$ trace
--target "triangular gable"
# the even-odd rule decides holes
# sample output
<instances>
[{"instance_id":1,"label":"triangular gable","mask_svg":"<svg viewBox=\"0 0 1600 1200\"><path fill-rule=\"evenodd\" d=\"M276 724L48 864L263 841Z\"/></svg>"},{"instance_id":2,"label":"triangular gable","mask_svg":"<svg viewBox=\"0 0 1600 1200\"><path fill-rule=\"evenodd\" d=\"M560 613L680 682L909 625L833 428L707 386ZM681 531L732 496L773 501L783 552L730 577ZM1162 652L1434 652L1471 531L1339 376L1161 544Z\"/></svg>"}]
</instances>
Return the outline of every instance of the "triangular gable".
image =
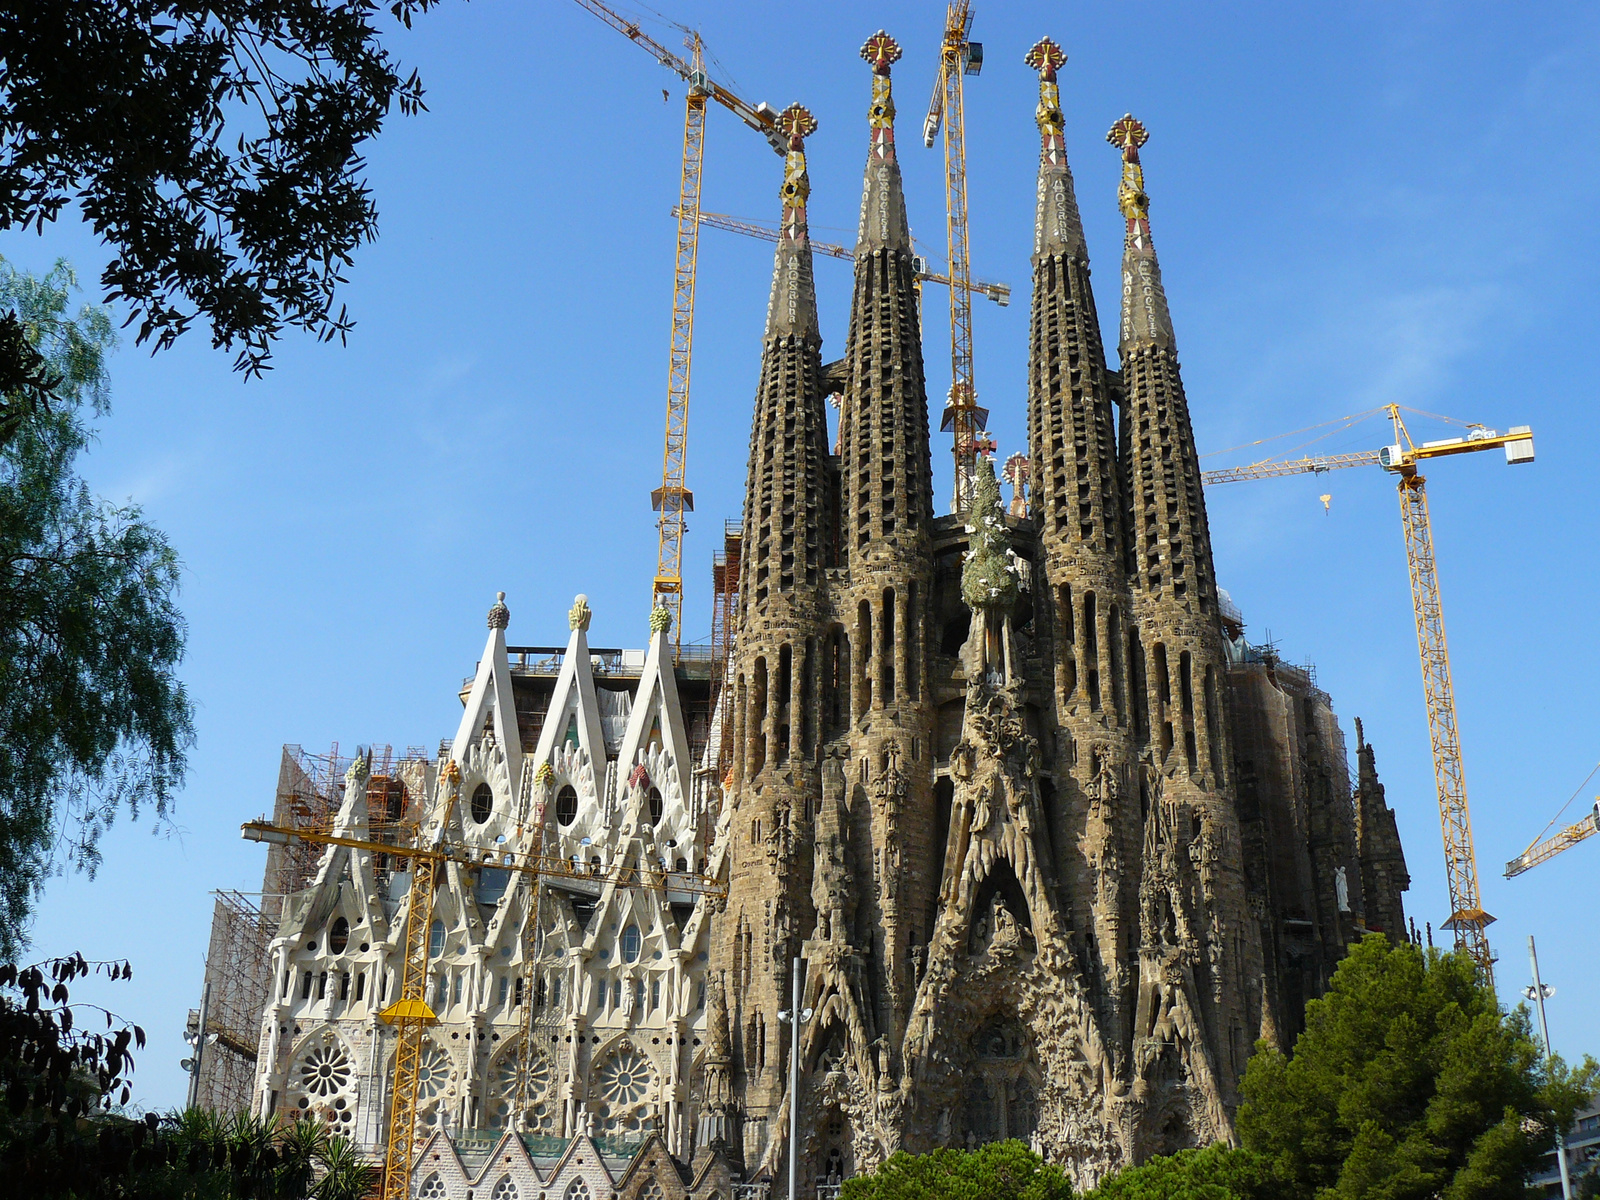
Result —
<instances>
[{"instance_id":1,"label":"triangular gable","mask_svg":"<svg viewBox=\"0 0 1600 1200\"><path fill-rule=\"evenodd\" d=\"M533 761L537 764L549 762L558 743L565 735L569 719L575 713L580 748L586 753L599 781L602 777L607 758L592 670L584 620L573 628L551 697L550 704Z\"/></svg>"},{"instance_id":2,"label":"triangular gable","mask_svg":"<svg viewBox=\"0 0 1600 1200\"><path fill-rule=\"evenodd\" d=\"M458 764L464 761L469 748L482 730L487 714L492 711L495 738L505 757L513 801L518 793L522 753L506 649L504 625L496 621L492 610L490 631L451 751L451 756ZM503 615L506 609L497 604L498 612Z\"/></svg>"},{"instance_id":3,"label":"triangular gable","mask_svg":"<svg viewBox=\"0 0 1600 1200\"><path fill-rule=\"evenodd\" d=\"M640 751L646 744L658 716L660 720L663 747L678 777L679 790L686 804L688 800L687 783L692 762L670 652L667 647L667 629L653 632L618 759L624 768L618 771L619 800L627 800L628 777Z\"/></svg>"}]
</instances>

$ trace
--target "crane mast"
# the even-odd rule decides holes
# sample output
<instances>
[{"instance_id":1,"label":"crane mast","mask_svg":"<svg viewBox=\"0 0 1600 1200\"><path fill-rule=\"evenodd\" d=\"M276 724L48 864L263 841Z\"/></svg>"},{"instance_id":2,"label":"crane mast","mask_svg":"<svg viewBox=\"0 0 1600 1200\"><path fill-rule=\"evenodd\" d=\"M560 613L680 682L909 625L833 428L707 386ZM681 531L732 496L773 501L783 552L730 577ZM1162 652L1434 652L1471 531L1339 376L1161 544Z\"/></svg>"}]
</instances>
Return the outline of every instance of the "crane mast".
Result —
<instances>
[{"instance_id":1,"label":"crane mast","mask_svg":"<svg viewBox=\"0 0 1600 1200\"><path fill-rule=\"evenodd\" d=\"M658 516L658 563L652 586L652 606L665 608L670 615L675 658L682 640L682 541L687 528L684 514L693 511L693 492L687 487L686 470L701 184L707 101L716 101L762 135L780 156L787 154L787 143L777 127L777 112L764 103L752 105L709 78L704 68L704 46L699 32L684 28L687 60L644 33L636 22L630 21L597 0L575 0L582 7L636 43L686 82L685 116L677 230L668 377L668 391L661 486L651 492L652 507Z\"/></svg>"},{"instance_id":2,"label":"crane mast","mask_svg":"<svg viewBox=\"0 0 1600 1200\"><path fill-rule=\"evenodd\" d=\"M1484 930L1495 919L1483 910L1478 877L1443 614L1424 477L1416 469L1419 461L1504 447L1508 465L1534 460L1532 433L1527 427L1514 427L1504 436L1474 425L1464 437L1414 444L1403 422L1398 404L1386 408L1394 430L1394 443L1379 450L1250 465L1203 473L1203 482L1209 485L1377 464L1396 475L1443 838L1451 913L1444 926L1454 934L1457 948L1465 950L1477 964L1481 978L1492 987L1494 958Z\"/></svg>"},{"instance_id":3,"label":"crane mast","mask_svg":"<svg viewBox=\"0 0 1600 1200\"><path fill-rule=\"evenodd\" d=\"M949 274L952 380L948 401L941 420L941 431L953 433L954 483L952 512L963 512L971 507L976 459L975 438L987 422L988 410L977 405L972 342L972 313L969 257L963 86L964 74L978 74L982 65L982 45L968 40L973 17L969 0L956 0L948 5L938 75L924 128L925 144L930 148L943 125Z\"/></svg>"}]
</instances>

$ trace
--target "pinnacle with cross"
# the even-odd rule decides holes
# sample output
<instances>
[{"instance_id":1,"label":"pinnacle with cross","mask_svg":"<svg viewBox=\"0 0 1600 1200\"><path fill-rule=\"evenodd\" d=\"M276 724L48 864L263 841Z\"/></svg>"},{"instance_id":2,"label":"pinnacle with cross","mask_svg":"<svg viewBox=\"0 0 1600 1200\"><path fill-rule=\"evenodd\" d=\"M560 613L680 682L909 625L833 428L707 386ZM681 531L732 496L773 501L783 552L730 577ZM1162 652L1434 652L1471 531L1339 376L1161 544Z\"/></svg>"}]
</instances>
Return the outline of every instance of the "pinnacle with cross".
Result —
<instances>
[{"instance_id":1,"label":"pinnacle with cross","mask_svg":"<svg viewBox=\"0 0 1600 1200\"><path fill-rule=\"evenodd\" d=\"M1024 64L1040 72L1047 81L1053 80L1057 69L1067 61L1067 57L1058 44L1046 36L1038 42L1025 54Z\"/></svg>"},{"instance_id":2,"label":"pinnacle with cross","mask_svg":"<svg viewBox=\"0 0 1600 1200\"><path fill-rule=\"evenodd\" d=\"M1138 149L1148 142L1149 136L1146 126L1128 114L1114 123L1107 135L1107 141L1122 150L1125 158L1133 157L1136 161Z\"/></svg>"},{"instance_id":3,"label":"pinnacle with cross","mask_svg":"<svg viewBox=\"0 0 1600 1200\"><path fill-rule=\"evenodd\" d=\"M900 59L902 51L897 42L884 31L880 30L869 38L862 48L861 56L872 65L876 74L887 75L891 64Z\"/></svg>"},{"instance_id":4,"label":"pinnacle with cross","mask_svg":"<svg viewBox=\"0 0 1600 1200\"><path fill-rule=\"evenodd\" d=\"M797 150L803 149L803 140L817 130L818 122L811 112L799 103L790 105L780 113L777 119L778 127L788 140L791 149Z\"/></svg>"}]
</instances>

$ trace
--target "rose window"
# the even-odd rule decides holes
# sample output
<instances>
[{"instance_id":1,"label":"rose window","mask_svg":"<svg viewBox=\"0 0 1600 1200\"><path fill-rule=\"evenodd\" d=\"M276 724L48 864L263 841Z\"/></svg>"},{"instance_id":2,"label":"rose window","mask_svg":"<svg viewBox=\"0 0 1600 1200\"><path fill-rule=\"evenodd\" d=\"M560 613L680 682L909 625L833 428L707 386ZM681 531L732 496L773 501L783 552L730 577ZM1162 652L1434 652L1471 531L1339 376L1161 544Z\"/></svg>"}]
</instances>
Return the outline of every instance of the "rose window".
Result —
<instances>
[{"instance_id":1,"label":"rose window","mask_svg":"<svg viewBox=\"0 0 1600 1200\"><path fill-rule=\"evenodd\" d=\"M613 1136L636 1135L643 1133L645 1121L645 1100L653 1080L653 1071L647 1059L634 1048L623 1048L605 1062L596 1073L594 1091L601 1102L593 1107L603 1132Z\"/></svg>"},{"instance_id":2,"label":"rose window","mask_svg":"<svg viewBox=\"0 0 1600 1200\"><path fill-rule=\"evenodd\" d=\"M601 1096L610 1104L626 1106L634 1104L643 1099L649 1086L652 1072L645 1058L636 1050L630 1048L619 1051L602 1066L597 1079Z\"/></svg>"},{"instance_id":3,"label":"rose window","mask_svg":"<svg viewBox=\"0 0 1600 1200\"><path fill-rule=\"evenodd\" d=\"M301 1086L307 1092L320 1097L327 1097L344 1090L348 1086L353 1073L351 1064L342 1046L336 1043L330 1043L313 1049L301 1066Z\"/></svg>"},{"instance_id":4,"label":"rose window","mask_svg":"<svg viewBox=\"0 0 1600 1200\"><path fill-rule=\"evenodd\" d=\"M443 1093L449 1085L452 1072L449 1056L440 1048L430 1043L424 1046L419 1057L417 1076L417 1095L420 1100L431 1100Z\"/></svg>"},{"instance_id":5,"label":"rose window","mask_svg":"<svg viewBox=\"0 0 1600 1200\"><path fill-rule=\"evenodd\" d=\"M535 1133L554 1133L556 1110L549 1096L553 1072L549 1060L537 1051L530 1057L524 1077L520 1054L514 1049L502 1056L494 1072L492 1113L497 1127L506 1128L511 1124L515 1108L520 1101L525 1082L529 1125Z\"/></svg>"}]
</instances>

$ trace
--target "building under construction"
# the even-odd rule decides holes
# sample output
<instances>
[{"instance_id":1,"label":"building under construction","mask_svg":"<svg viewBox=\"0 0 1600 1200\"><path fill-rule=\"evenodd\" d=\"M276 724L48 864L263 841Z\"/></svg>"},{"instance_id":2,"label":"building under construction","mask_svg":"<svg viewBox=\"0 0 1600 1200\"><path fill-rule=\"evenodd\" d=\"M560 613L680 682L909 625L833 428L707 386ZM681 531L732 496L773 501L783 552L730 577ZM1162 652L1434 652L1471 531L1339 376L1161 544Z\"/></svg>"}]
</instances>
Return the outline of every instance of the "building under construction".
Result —
<instances>
[{"instance_id":1,"label":"building under construction","mask_svg":"<svg viewBox=\"0 0 1600 1200\"><path fill-rule=\"evenodd\" d=\"M979 444L960 512L935 515L917 277L895 149L894 40L878 33L863 48L867 159L844 356L824 362L806 218L808 112L794 105L775 120L787 146L774 277L756 387L744 513L715 560L711 648L676 647L665 609L652 608L642 651L591 647L591 620L624 645L626 624L576 599L563 646L508 646L509 609L497 600L454 737L432 752L283 760L260 910L222 900L197 1030L201 1101L326 1119L388 1164L387 1194L504 1200L788 1194L825 1196L894 1152L1022 1138L1084 1185L1149 1155L1232 1138L1240 1075L1258 1038L1287 1048L1350 941L1373 929L1404 938L1405 858L1364 736L1354 785L1338 720L1311 672L1248 640L1243 617L1217 583L1188 405L1148 216L1137 120L1113 125L1124 223L1118 370L1106 362L1059 104L1054 43L1035 45L1040 146L1027 404L1030 446L1009 507Z\"/></svg>"}]
</instances>

